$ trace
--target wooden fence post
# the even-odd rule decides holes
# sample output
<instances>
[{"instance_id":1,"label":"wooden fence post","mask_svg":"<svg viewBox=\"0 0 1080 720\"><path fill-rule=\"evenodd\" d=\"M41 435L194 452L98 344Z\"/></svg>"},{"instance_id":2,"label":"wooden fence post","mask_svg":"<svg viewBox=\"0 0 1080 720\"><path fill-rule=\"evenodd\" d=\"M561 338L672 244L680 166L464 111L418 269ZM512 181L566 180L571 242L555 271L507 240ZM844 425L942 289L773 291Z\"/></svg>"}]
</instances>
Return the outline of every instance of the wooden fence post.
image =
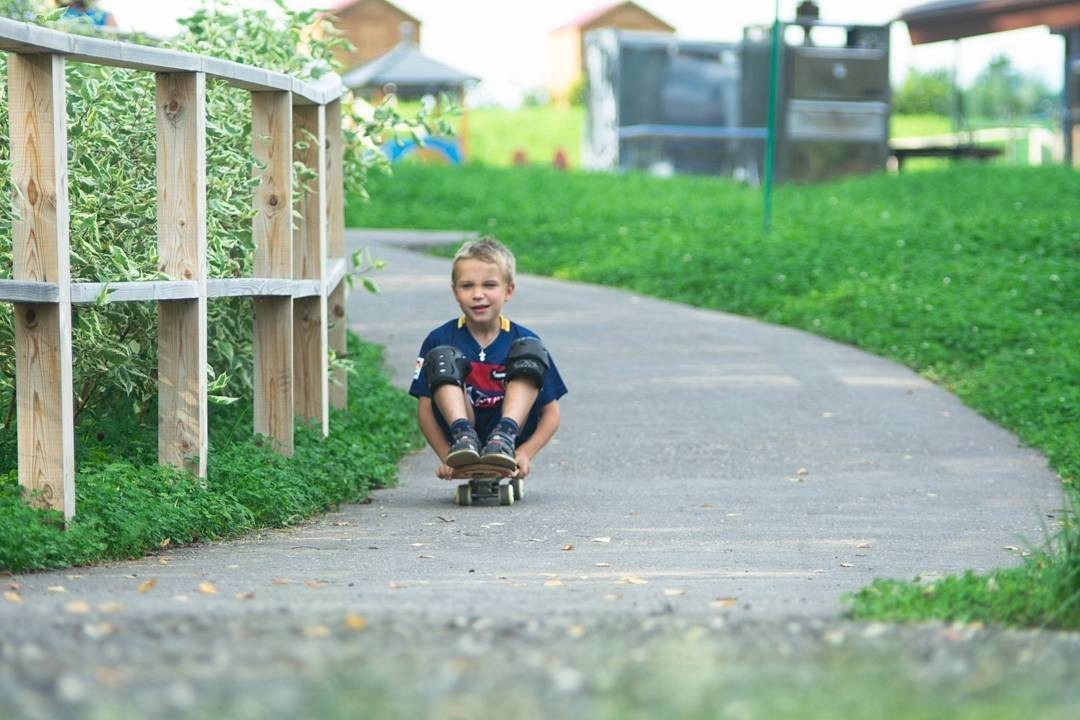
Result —
<instances>
[{"instance_id":1,"label":"wooden fence post","mask_svg":"<svg viewBox=\"0 0 1080 720\"><path fill-rule=\"evenodd\" d=\"M62 511L67 521L75 514L74 454L69 237L65 71L64 57L50 54L24 55L13 53L8 56L8 89L11 153L11 177L16 189L13 204L13 278L19 280L55 283L59 291L56 303L14 303L19 483L26 490L36 494L36 502Z\"/></svg>"},{"instance_id":2,"label":"wooden fence post","mask_svg":"<svg viewBox=\"0 0 1080 720\"><path fill-rule=\"evenodd\" d=\"M344 221L344 149L342 133L342 110L340 99L328 104L326 108L326 148L325 169L327 188L327 251L331 258L345 258ZM335 287L326 289L330 294L328 300L328 339L330 347L337 356L344 357L347 353L347 326L346 307L348 284L344 277ZM330 385L330 402L333 408L344 409L347 404L347 388L348 374L343 370L335 370Z\"/></svg>"},{"instance_id":3,"label":"wooden fence post","mask_svg":"<svg viewBox=\"0 0 1080 720\"><path fill-rule=\"evenodd\" d=\"M255 213L253 229L255 244L254 273L257 278L292 278L292 107L291 92L252 92L252 142L259 187L255 190L254 205ZM293 302L291 297L263 296L254 298L253 354L254 358L254 432L274 439L276 450L289 457L293 452L293 324L292 320Z\"/></svg>"},{"instance_id":4,"label":"wooden fence post","mask_svg":"<svg viewBox=\"0 0 1080 720\"><path fill-rule=\"evenodd\" d=\"M314 279L319 281L319 295L295 299L293 310L294 375L295 411L300 417L319 425L323 436L329 435L327 301L326 293L327 251L326 177L325 156L326 119L325 107L319 104L293 107L293 127L295 138L304 145L294 149L294 159L316 173L316 177L309 180L297 204L299 218L293 244L293 279Z\"/></svg>"},{"instance_id":5,"label":"wooden fence post","mask_svg":"<svg viewBox=\"0 0 1080 720\"><path fill-rule=\"evenodd\" d=\"M198 288L197 299L158 302L158 360L159 424L158 433L159 463L185 468L201 477L206 477L208 433L207 384L206 185L205 104L206 79L204 73L157 73L157 224L160 270L172 279L195 281Z\"/></svg>"}]
</instances>

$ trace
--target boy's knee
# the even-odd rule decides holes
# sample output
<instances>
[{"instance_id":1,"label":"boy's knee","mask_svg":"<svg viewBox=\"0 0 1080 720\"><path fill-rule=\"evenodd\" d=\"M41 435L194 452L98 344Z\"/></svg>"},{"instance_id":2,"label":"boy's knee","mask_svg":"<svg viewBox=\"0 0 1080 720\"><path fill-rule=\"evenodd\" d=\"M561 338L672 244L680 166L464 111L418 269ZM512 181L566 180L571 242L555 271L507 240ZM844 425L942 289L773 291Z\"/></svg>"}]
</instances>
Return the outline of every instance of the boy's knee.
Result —
<instances>
[{"instance_id":1,"label":"boy's knee","mask_svg":"<svg viewBox=\"0 0 1080 720\"><path fill-rule=\"evenodd\" d=\"M533 383L538 388L542 387L550 364L548 353L539 339L532 337L524 337L516 340L512 343L507 356L506 375L507 382L519 379L526 379Z\"/></svg>"},{"instance_id":2,"label":"boy's knee","mask_svg":"<svg viewBox=\"0 0 1080 720\"><path fill-rule=\"evenodd\" d=\"M471 368L471 363L463 353L455 347L448 345L443 345L433 348L424 358L424 369L425 377L429 390L433 392L440 386L451 384L464 388L466 379Z\"/></svg>"}]
</instances>

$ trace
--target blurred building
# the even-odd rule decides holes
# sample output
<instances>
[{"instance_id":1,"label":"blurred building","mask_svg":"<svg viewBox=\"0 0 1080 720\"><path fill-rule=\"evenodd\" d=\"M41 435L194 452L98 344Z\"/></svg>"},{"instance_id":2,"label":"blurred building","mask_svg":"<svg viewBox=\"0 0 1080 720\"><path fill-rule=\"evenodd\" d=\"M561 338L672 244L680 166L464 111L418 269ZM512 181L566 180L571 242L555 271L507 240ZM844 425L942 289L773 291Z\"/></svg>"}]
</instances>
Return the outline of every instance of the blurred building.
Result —
<instances>
[{"instance_id":1,"label":"blurred building","mask_svg":"<svg viewBox=\"0 0 1080 720\"><path fill-rule=\"evenodd\" d=\"M549 92L552 100L565 105L584 77L585 34L591 31L603 28L613 28L624 30L675 33L675 28L658 17L633 2L623 2L594 9L550 32L551 64L551 77Z\"/></svg>"},{"instance_id":2,"label":"blurred building","mask_svg":"<svg viewBox=\"0 0 1080 720\"><path fill-rule=\"evenodd\" d=\"M402 41L401 30L403 23L411 23L414 43L419 44L421 21L386 0L339 0L330 6L329 13L337 18L335 25L355 48L352 52L339 51L336 55L344 68L351 69L387 53Z\"/></svg>"},{"instance_id":3,"label":"blurred building","mask_svg":"<svg viewBox=\"0 0 1080 720\"><path fill-rule=\"evenodd\" d=\"M582 164L589 169L640 169L660 174L695 173L727 175L755 184L763 178L769 130L769 91L771 84L772 26L746 28L742 43L686 41L670 35L602 29L588 33L585 46L589 88ZM888 155L889 90L889 27L820 22L814 2L803 2L794 21L779 23L774 151L776 179L783 181L813 181L885 168Z\"/></svg>"},{"instance_id":4,"label":"blurred building","mask_svg":"<svg viewBox=\"0 0 1080 720\"><path fill-rule=\"evenodd\" d=\"M453 98L462 111L455 137L427 137L423 143L417 143L414 138L392 140L383 149L392 161L413 154L429 159L456 164L462 162L466 156L468 134L465 107L465 94L467 89L479 79L422 53L413 37L411 23L404 23L400 30L401 41L387 52L345 73L342 77L343 84L359 96L367 98L377 104L390 95L403 100L420 100L432 106L440 95L446 94Z\"/></svg>"}]
</instances>

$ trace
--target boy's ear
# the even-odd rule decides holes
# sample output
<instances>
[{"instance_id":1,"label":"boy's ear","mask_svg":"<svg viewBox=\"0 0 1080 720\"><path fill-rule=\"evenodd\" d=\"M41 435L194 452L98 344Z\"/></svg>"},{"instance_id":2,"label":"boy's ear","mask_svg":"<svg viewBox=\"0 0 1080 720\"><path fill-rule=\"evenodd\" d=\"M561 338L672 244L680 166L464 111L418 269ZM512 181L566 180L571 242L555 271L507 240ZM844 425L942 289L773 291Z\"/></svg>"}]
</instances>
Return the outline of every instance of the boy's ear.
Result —
<instances>
[{"instance_id":1,"label":"boy's ear","mask_svg":"<svg viewBox=\"0 0 1080 720\"><path fill-rule=\"evenodd\" d=\"M508 301L513 294L515 290L515 285L513 281L512 281L507 284L506 298Z\"/></svg>"}]
</instances>

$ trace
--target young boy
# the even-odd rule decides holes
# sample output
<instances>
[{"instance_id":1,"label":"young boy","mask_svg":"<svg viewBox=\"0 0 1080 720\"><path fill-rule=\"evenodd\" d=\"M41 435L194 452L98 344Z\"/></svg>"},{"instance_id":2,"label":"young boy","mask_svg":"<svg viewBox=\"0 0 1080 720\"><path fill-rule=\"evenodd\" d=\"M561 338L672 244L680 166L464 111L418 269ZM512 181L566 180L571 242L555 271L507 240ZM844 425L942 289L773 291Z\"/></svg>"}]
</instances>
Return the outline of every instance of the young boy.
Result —
<instances>
[{"instance_id":1,"label":"young boy","mask_svg":"<svg viewBox=\"0 0 1080 720\"><path fill-rule=\"evenodd\" d=\"M464 315L431 331L421 346L410 393L418 398L418 420L421 430L440 461L436 476L449 480L455 468L481 463L503 467L521 477L528 475L534 457L556 433L560 419L558 399L568 391L552 359L535 333L502 317L502 310L515 291L515 259L508 249L495 239L487 237L465 243L453 258L451 290Z\"/></svg>"}]
</instances>

